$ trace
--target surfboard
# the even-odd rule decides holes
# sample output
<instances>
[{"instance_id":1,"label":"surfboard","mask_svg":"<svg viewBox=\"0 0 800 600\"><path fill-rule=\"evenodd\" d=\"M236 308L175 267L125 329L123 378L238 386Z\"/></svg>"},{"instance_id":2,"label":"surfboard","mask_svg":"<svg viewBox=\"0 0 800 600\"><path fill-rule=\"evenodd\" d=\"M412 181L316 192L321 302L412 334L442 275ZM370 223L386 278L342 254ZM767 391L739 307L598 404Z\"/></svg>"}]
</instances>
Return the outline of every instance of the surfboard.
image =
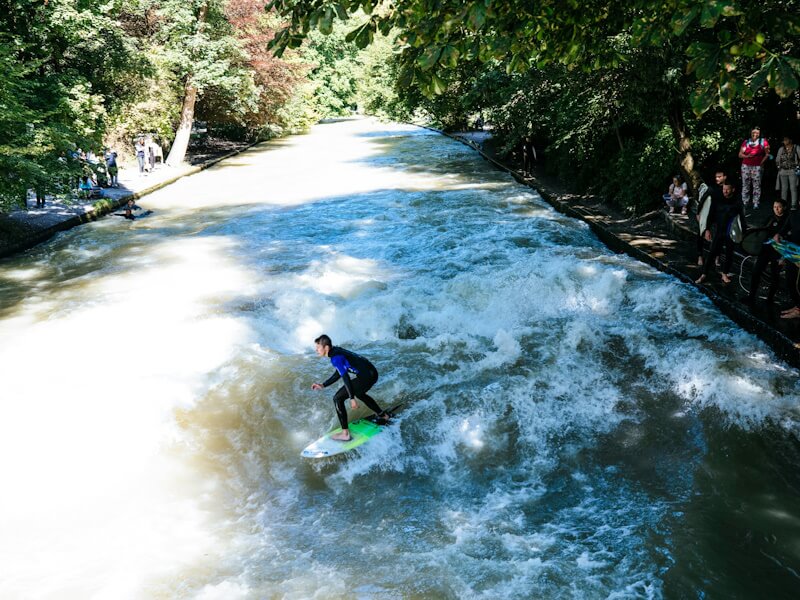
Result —
<instances>
[{"instance_id":1,"label":"surfboard","mask_svg":"<svg viewBox=\"0 0 800 600\"><path fill-rule=\"evenodd\" d=\"M351 440L344 442L332 439L332 436L342 431L341 426L327 433L304 448L300 455L305 458L324 458L344 453L359 447L369 441L392 424L378 418L376 414L371 416L351 422L347 425L351 435ZM402 405L398 405L386 411L392 415Z\"/></svg>"},{"instance_id":2,"label":"surfboard","mask_svg":"<svg viewBox=\"0 0 800 600\"><path fill-rule=\"evenodd\" d=\"M784 258L796 264L800 265L800 245L788 241L776 242L772 239L769 243L773 245L776 251Z\"/></svg>"},{"instance_id":3,"label":"surfboard","mask_svg":"<svg viewBox=\"0 0 800 600\"><path fill-rule=\"evenodd\" d=\"M769 232L765 229L759 229L748 232L743 238L741 242L742 249L749 255L754 256L758 256L761 252L765 244L769 238Z\"/></svg>"},{"instance_id":4,"label":"surfboard","mask_svg":"<svg viewBox=\"0 0 800 600\"><path fill-rule=\"evenodd\" d=\"M740 243L743 238L743 230L741 217L738 214L733 221L730 226L729 233L730 239L735 243Z\"/></svg>"},{"instance_id":5,"label":"surfboard","mask_svg":"<svg viewBox=\"0 0 800 600\"><path fill-rule=\"evenodd\" d=\"M708 219L710 211L712 200L709 194L702 202L698 213L699 233L701 236L708 228Z\"/></svg>"}]
</instances>

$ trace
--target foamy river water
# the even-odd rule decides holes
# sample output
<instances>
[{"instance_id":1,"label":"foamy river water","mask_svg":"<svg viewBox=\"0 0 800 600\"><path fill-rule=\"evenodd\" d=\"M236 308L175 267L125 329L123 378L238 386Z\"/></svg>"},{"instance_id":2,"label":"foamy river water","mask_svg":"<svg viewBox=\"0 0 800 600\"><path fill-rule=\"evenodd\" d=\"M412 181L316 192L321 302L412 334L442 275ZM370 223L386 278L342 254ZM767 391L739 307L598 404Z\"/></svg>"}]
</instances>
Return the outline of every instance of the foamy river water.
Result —
<instances>
[{"instance_id":1,"label":"foamy river water","mask_svg":"<svg viewBox=\"0 0 800 600\"><path fill-rule=\"evenodd\" d=\"M114 216L71 230L19 257L0 261L0 596L4 599L261 599L800 598L800 387L797 374L758 339L740 329L692 287L605 248L584 224L555 212L533 191L493 168L467 147L421 128L355 120L318 125L310 134L264 144L140 200L154 215L132 223ZM382 404L406 403L396 427L349 456L313 462L299 458L301 448L335 424L331 389L312 393L310 385L327 377L333 368L313 353L313 339L321 333L371 359L382 373L373 395Z\"/></svg>"}]
</instances>

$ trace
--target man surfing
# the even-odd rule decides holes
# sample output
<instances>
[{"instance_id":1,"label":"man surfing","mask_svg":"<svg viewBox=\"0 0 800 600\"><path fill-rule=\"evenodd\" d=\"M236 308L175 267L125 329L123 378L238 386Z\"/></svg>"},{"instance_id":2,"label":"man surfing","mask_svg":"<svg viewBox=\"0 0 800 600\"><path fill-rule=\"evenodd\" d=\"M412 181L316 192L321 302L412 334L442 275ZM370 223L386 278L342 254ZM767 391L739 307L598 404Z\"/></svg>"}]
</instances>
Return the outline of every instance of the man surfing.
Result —
<instances>
[{"instance_id":1,"label":"man surfing","mask_svg":"<svg viewBox=\"0 0 800 600\"><path fill-rule=\"evenodd\" d=\"M370 361L359 355L339 347L333 346L330 337L324 334L315 339L315 351L319 357L328 357L336 370L329 378L322 383L315 383L311 385L311 390L320 390L331 385L341 378L344 385L335 393L333 400L342 431L330 437L338 441L348 441L352 440L348 425L347 413L344 403L345 398L349 397L352 410L358 408L357 397L381 419L388 420L391 416L379 406L366 392L378 381L378 371Z\"/></svg>"}]
</instances>

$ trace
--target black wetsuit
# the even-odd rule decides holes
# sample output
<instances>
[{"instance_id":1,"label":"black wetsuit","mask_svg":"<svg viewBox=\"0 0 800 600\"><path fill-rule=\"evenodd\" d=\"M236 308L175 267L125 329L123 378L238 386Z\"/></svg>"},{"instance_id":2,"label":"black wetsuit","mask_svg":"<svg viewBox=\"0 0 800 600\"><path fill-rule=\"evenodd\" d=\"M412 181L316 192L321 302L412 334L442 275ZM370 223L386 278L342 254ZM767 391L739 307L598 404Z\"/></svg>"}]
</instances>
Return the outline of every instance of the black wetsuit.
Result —
<instances>
[{"instance_id":1,"label":"black wetsuit","mask_svg":"<svg viewBox=\"0 0 800 600\"><path fill-rule=\"evenodd\" d=\"M787 279L787 284L790 295L796 307L800 307L800 278L800 266L786 259ZM793 243L800 245L800 210L792 210L790 214L787 226L788 230L785 239Z\"/></svg>"},{"instance_id":2,"label":"black wetsuit","mask_svg":"<svg viewBox=\"0 0 800 600\"><path fill-rule=\"evenodd\" d=\"M707 191L699 201L698 206L698 214L702 207L705 199L710 197L712 203L725 201L722 191L722 187L715 184L710 185L707 190ZM698 225L698 229L699 233L696 242L697 254L699 258L703 256L704 244L705 241L704 237L705 231L699 231L699 222ZM707 227L710 228L712 224L711 213L709 213L709 217L707 221Z\"/></svg>"},{"instance_id":3,"label":"black wetsuit","mask_svg":"<svg viewBox=\"0 0 800 600\"><path fill-rule=\"evenodd\" d=\"M383 412L374 399L367 394L368 390L378 381L378 371L370 361L360 355L339 347L331 346L328 356L336 370L322 385L327 388L341 378L344 385L335 393L333 400L342 429L348 429L347 414L344 403L346 398L352 399L357 398L363 401L366 406L379 415Z\"/></svg>"},{"instance_id":4,"label":"black wetsuit","mask_svg":"<svg viewBox=\"0 0 800 600\"><path fill-rule=\"evenodd\" d=\"M730 236L730 229L737 215L741 218L742 227L743 231L746 226L744 208L740 197L737 193L727 199L723 194L719 199L713 196L708 219L709 223L714 223L714 233L708 258L704 264L703 275L707 275L714 264L716 257L720 255L724 246L725 256L721 271L726 274L730 272L734 248L734 244Z\"/></svg>"},{"instance_id":5,"label":"black wetsuit","mask_svg":"<svg viewBox=\"0 0 800 600\"><path fill-rule=\"evenodd\" d=\"M771 244L764 244L756 259L756 262L752 274L748 299L748 303L752 305L756 299L761 278L766 267L770 264L771 270L771 279L768 291L768 302L772 302L778 287L780 271L779 261L782 257L774 248ZM773 214L765 228L768 234L768 239L772 239L776 235L785 236L787 232L789 224L789 215L786 211L780 218Z\"/></svg>"}]
</instances>

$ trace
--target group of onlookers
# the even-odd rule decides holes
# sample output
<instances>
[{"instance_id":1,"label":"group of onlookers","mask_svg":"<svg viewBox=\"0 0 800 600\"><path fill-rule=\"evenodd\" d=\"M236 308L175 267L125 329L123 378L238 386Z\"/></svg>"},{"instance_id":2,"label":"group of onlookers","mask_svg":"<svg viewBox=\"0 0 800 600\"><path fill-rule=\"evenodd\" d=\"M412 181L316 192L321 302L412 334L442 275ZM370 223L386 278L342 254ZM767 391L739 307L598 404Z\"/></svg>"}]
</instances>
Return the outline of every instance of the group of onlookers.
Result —
<instances>
[{"instance_id":1,"label":"group of onlookers","mask_svg":"<svg viewBox=\"0 0 800 600\"><path fill-rule=\"evenodd\" d=\"M71 151L63 159L70 159L79 163L81 175L71 184L80 199L94 199L104 197L103 188L114 187L119 187L119 173L118 154L114 149L106 147L101 155L96 154L92 149L86 151L78 147ZM140 175L147 174L155 170L158 161L163 162L163 153L161 147L154 139L152 134L138 136L134 143L134 153L138 161ZM35 189L36 207L42 207L46 206L46 197L43 191Z\"/></svg>"},{"instance_id":2,"label":"group of onlookers","mask_svg":"<svg viewBox=\"0 0 800 600\"><path fill-rule=\"evenodd\" d=\"M153 136L149 134L147 135L138 137L134 145L134 149L139 169L139 175L143 176L155 170L157 159L163 163L163 152L159 144L155 142Z\"/></svg>"},{"instance_id":3,"label":"group of onlookers","mask_svg":"<svg viewBox=\"0 0 800 600\"><path fill-rule=\"evenodd\" d=\"M775 157L778 173L775 189L781 193L774 198L770 216L763 225L747 228L746 209L752 204L753 209L758 209L762 198L763 165L771 158L769 144L757 127L752 129L750 137L742 142L738 155L741 160L741 194L737 193L736 183L724 169L718 169L710 186L701 185L698 196L698 221L700 228L697 240L698 264L703 270L696 283L704 283L715 266L721 268L721 281L726 284L731 282L731 268L735 244L741 243L747 253L756 258L745 300L751 308L755 305L763 273L769 268L771 273L767 302L772 303L778 288L781 270L785 267L787 272L787 282L793 305L781 313L781 318L800 318L800 274L797 263L785 257L787 249L784 243L800 244L800 208L798 204L798 180L800 176L800 148L795 145L791 136L786 136ZM688 186L676 175L664 199L672 213L679 208L686 215L689 202ZM710 242L709 254L704 258L704 242Z\"/></svg>"}]
</instances>

